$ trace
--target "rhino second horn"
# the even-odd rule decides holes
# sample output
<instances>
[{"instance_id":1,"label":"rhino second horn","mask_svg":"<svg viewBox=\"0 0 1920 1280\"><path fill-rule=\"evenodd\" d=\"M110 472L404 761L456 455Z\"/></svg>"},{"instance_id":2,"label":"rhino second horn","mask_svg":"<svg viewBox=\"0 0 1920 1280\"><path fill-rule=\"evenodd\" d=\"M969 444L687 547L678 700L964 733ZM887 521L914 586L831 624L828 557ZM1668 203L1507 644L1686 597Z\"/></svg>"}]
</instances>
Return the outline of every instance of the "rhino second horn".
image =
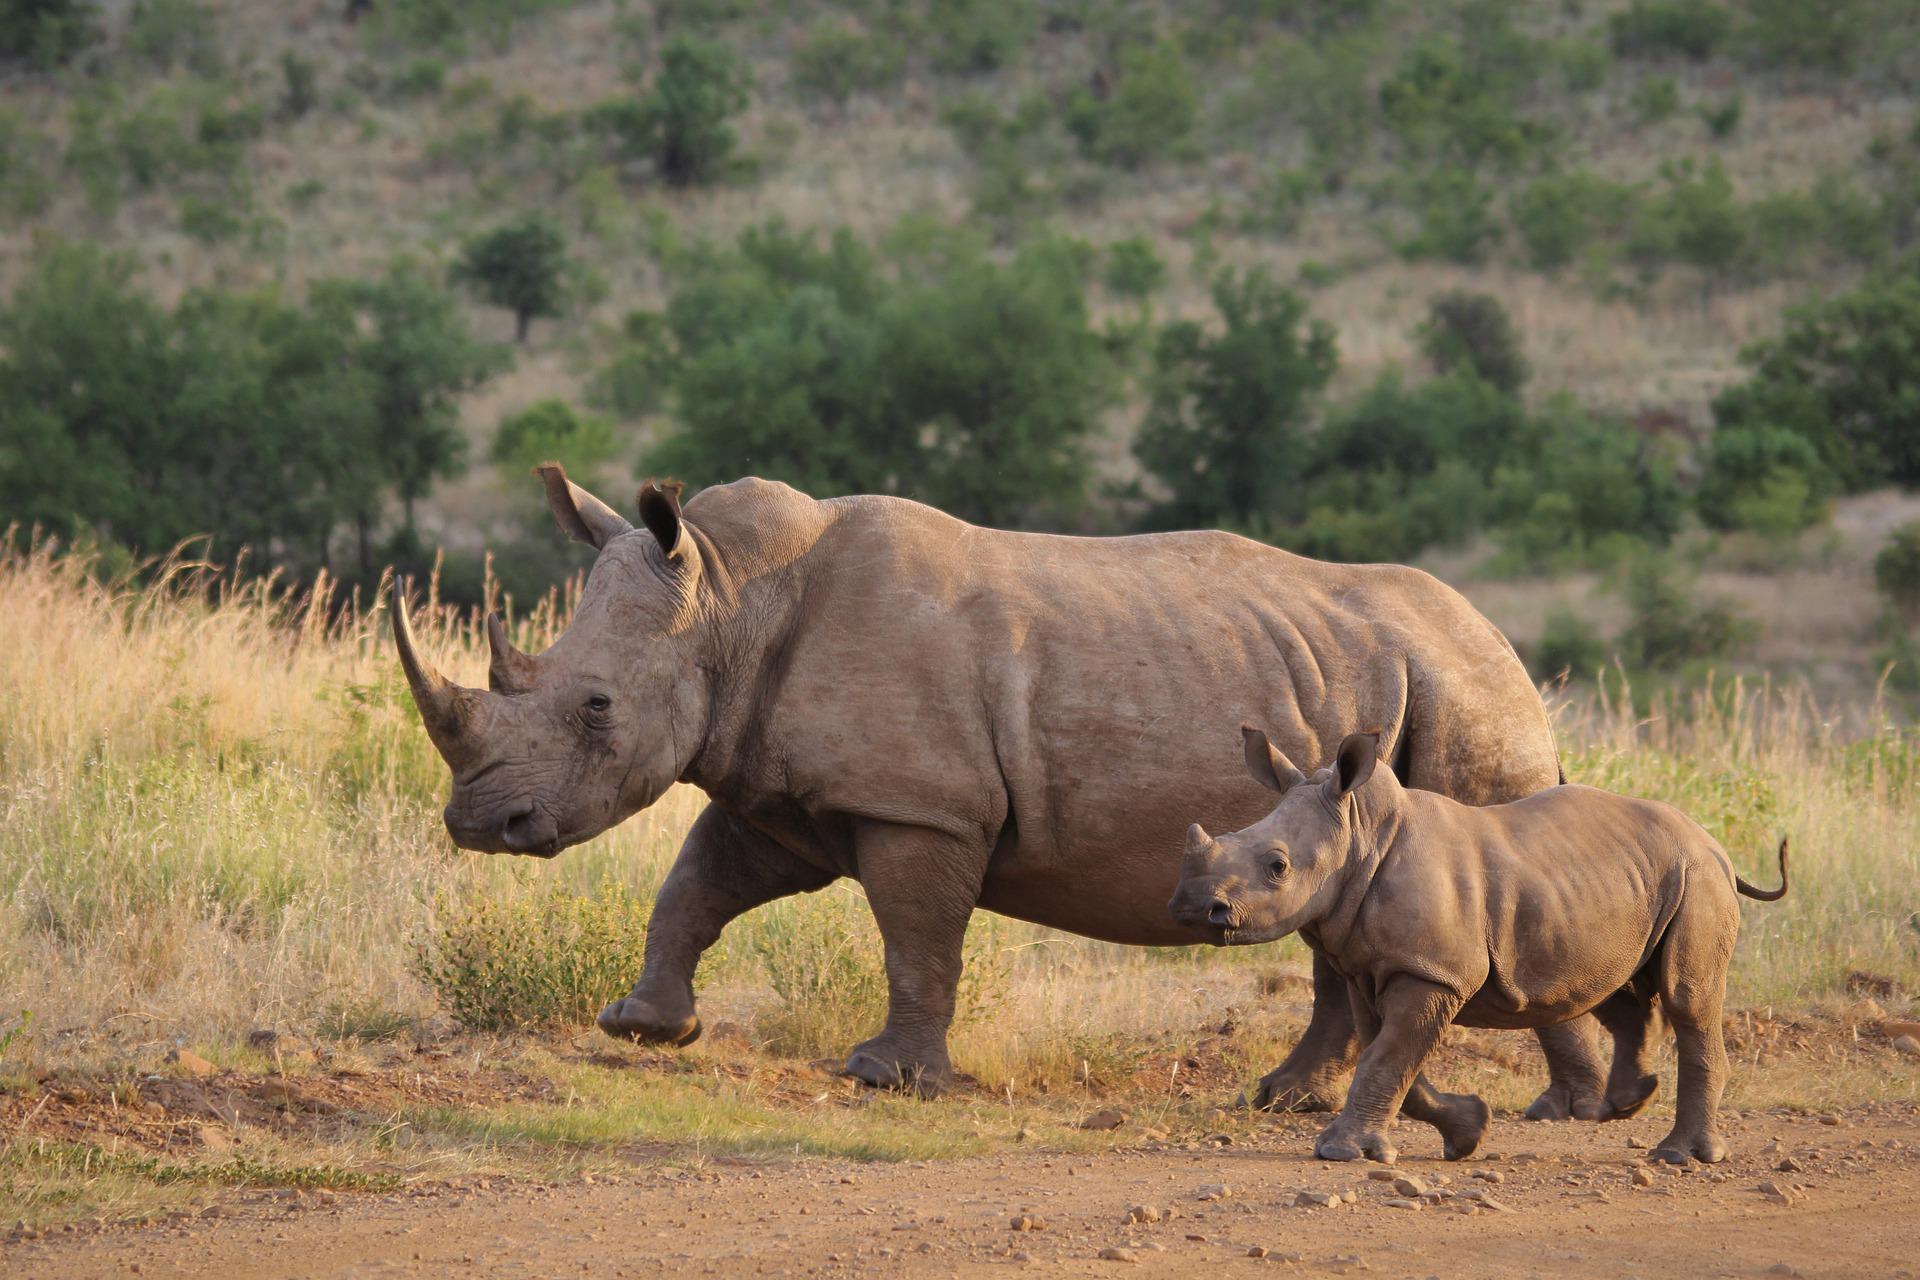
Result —
<instances>
[{"instance_id":1,"label":"rhino second horn","mask_svg":"<svg viewBox=\"0 0 1920 1280\"><path fill-rule=\"evenodd\" d=\"M496 611L488 615L486 626L490 653L489 683L492 690L501 693L520 692L532 685L535 660L529 655L515 648L507 636L502 615Z\"/></svg>"},{"instance_id":2,"label":"rhino second horn","mask_svg":"<svg viewBox=\"0 0 1920 1280\"><path fill-rule=\"evenodd\" d=\"M390 611L396 644L412 694L430 738L448 764L457 768L459 760L467 754L466 733L474 692L446 679L419 657L405 597L406 579L396 576L391 589Z\"/></svg>"}]
</instances>

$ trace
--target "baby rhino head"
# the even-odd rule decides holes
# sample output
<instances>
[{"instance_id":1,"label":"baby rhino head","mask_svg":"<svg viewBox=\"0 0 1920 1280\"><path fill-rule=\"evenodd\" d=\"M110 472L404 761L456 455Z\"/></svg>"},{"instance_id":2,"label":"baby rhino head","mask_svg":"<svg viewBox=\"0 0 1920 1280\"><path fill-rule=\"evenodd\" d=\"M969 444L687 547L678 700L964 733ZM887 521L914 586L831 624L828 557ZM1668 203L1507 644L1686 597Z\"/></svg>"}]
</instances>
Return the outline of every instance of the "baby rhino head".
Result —
<instances>
[{"instance_id":1,"label":"baby rhino head","mask_svg":"<svg viewBox=\"0 0 1920 1280\"><path fill-rule=\"evenodd\" d=\"M1242 725L1247 766L1255 779L1282 796L1278 805L1264 820L1215 839L1196 824L1190 827L1182 877L1168 908L1177 921L1207 934L1219 945L1258 943L1278 939L1324 916L1332 905L1353 848L1353 808L1346 799L1372 775L1378 754L1377 733L1352 733L1341 743L1332 766L1308 777L1290 763L1259 728Z\"/></svg>"}]
</instances>

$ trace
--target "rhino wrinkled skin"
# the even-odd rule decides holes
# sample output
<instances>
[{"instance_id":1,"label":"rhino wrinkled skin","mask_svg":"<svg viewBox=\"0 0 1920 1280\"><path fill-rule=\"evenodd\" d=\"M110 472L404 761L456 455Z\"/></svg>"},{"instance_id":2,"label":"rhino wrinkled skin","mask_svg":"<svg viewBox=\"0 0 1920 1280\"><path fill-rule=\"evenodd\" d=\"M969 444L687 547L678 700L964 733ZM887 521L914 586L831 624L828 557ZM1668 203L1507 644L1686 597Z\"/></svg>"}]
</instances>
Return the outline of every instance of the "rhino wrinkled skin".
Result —
<instances>
[{"instance_id":1,"label":"rhino wrinkled skin","mask_svg":"<svg viewBox=\"0 0 1920 1280\"><path fill-rule=\"evenodd\" d=\"M711 799L688 833L652 914L640 980L598 1018L611 1035L686 1044L700 1033L691 980L699 956L742 911L849 876L862 883L884 940L891 1009L882 1032L852 1051L846 1070L869 1083L936 1089L950 1074L946 1044L967 921L976 907L1116 943L1175 946L1207 937L1167 915L1190 817L1232 829L1265 813L1265 795L1223 745L1243 718L1260 718L1299 759L1325 760L1352 724L1382 725L1383 746L1409 783L1477 804L1511 800L1556 783L1555 746L1540 698L1504 638L1457 593L1413 568L1322 564L1217 531L1087 539L984 530L902 498L819 499L754 478L704 490L681 510L678 485L642 487L638 528L548 465L539 469L557 522L599 552L568 630L537 657L513 651L496 622L488 690L452 685L418 659L397 589L393 624L417 704L454 780L445 824L462 847L549 856L625 820L681 779ZM1299 1048L1261 1083L1259 1105L1331 1106L1356 1049L1343 986L1316 958L1314 1018ZM1537 1115L1600 1114L1598 1027L1544 1036L1552 1078Z\"/></svg>"},{"instance_id":2,"label":"rhino wrinkled skin","mask_svg":"<svg viewBox=\"0 0 1920 1280\"><path fill-rule=\"evenodd\" d=\"M1678 808L1566 784L1505 804L1474 809L1439 795L1404 788L1389 770L1375 768L1380 743L1373 733L1353 734L1341 743L1333 765L1308 778L1256 727L1242 726L1248 772L1282 798L1269 816L1217 840L1197 824L1189 829L1183 873L1169 912L1225 945L1255 944L1298 932L1344 976L1363 1047L1344 1107L1315 1143L1322 1159L1395 1159L1385 1131L1398 1111L1439 1128L1448 1160L1472 1155L1486 1130L1490 1111L1478 1096L1441 1094L1420 1071L1449 1022L1475 1027L1538 1028L1594 1011L1615 1040L1605 1100L1615 1116L1635 1115L1658 1090L1646 1044L1658 1000L1676 1034L1679 1075L1674 1126L1651 1154L1670 1163L1719 1162L1728 1154L1714 1122L1726 1072L1721 1016L1728 967L1739 927L1738 894L1772 902L1785 895L1787 847L1780 846L1781 888L1761 892L1736 875L1723 847Z\"/></svg>"}]
</instances>

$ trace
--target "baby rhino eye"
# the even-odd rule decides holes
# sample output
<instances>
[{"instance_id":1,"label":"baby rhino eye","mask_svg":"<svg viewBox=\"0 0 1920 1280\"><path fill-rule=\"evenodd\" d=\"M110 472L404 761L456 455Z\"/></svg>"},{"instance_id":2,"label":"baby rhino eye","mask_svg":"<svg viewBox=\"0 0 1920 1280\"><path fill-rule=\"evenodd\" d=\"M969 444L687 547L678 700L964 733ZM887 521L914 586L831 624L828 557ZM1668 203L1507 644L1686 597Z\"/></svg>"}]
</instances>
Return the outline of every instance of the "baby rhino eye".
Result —
<instances>
[{"instance_id":1,"label":"baby rhino eye","mask_svg":"<svg viewBox=\"0 0 1920 1280\"><path fill-rule=\"evenodd\" d=\"M586 702L586 706L589 711L598 714L603 713L610 709L611 701L606 695L596 694L589 697Z\"/></svg>"},{"instance_id":2,"label":"baby rhino eye","mask_svg":"<svg viewBox=\"0 0 1920 1280\"><path fill-rule=\"evenodd\" d=\"M1275 854L1269 858L1267 869L1270 876L1276 880L1282 877L1289 871L1289 862L1285 855Z\"/></svg>"}]
</instances>

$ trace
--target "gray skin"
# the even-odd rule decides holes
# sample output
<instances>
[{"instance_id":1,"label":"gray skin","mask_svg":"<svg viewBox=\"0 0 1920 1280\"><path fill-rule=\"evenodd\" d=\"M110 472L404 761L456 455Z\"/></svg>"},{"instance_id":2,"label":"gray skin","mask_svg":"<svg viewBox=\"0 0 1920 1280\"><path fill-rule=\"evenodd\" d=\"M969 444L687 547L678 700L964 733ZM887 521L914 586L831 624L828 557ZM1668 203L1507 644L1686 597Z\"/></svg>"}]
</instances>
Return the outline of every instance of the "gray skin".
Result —
<instances>
[{"instance_id":1,"label":"gray skin","mask_svg":"<svg viewBox=\"0 0 1920 1280\"><path fill-rule=\"evenodd\" d=\"M558 524L599 552L568 630L537 658L512 649L495 619L488 690L452 685L419 658L396 590L394 626L416 703L454 778L445 825L462 847L550 857L647 807L678 779L709 795L658 895L637 985L598 1017L615 1037L684 1044L700 1034L692 983L698 957L741 912L849 876L861 881L882 934L891 1005L884 1030L851 1051L846 1071L871 1084L936 1089L950 1074L946 1043L968 919L976 907L1127 945L1188 945L1207 936L1168 917L1187 815L1234 827L1263 814L1268 800L1223 745L1242 716L1259 715L1303 758L1325 758L1355 720L1388 726L1382 742L1409 783L1479 804L1514 799L1556 782L1556 750L1540 698L1504 638L1457 593L1412 568L1321 564L1221 532L1090 539L981 530L907 500L868 496L816 501L784 485L751 479L703 491L682 510L677 485L643 487L637 528L549 465L540 470ZM1316 960L1314 1017L1300 1047L1260 1084L1257 1105L1331 1109L1358 1049L1342 982ZM1552 1083L1536 1108L1544 1116L1605 1114L1598 1025L1546 1039Z\"/></svg>"},{"instance_id":2,"label":"gray skin","mask_svg":"<svg viewBox=\"0 0 1920 1280\"><path fill-rule=\"evenodd\" d=\"M1329 1160L1395 1160L1385 1131L1398 1112L1438 1128L1448 1160L1473 1154L1491 1115L1481 1098L1436 1091L1420 1070L1450 1022L1479 1027L1538 1028L1593 1012L1615 1039L1606 1099L1614 1115L1634 1115L1659 1087L1646 1059L1657 998L1677 1036L1679 1079L1675 1124L1652 1154L1671 1163L1722 1161L1728 1152L1714 1121L1727 1070L1721 1021L1727 969L1739 927L1738 893L1770 902L1786 894L1787 844L1780 845L1781 887L1762 892L1738 877L1720 844L1673 806L1575 785L1560 785L1511 803L1479 808L1402 786L1390 770L1375 770L1381 740L1372 732L1349 735L1330 766L1308 778L1259 729L1243 725L1243 749L1250 774L1283 798L1266 818L1216 840L1194 824L1171 915L1222 945L1256 944L1297 932L1345 978L1364 1047L1344 1107L1316 1142L1316 1155Z\"/></svg>"}]
</instances>

